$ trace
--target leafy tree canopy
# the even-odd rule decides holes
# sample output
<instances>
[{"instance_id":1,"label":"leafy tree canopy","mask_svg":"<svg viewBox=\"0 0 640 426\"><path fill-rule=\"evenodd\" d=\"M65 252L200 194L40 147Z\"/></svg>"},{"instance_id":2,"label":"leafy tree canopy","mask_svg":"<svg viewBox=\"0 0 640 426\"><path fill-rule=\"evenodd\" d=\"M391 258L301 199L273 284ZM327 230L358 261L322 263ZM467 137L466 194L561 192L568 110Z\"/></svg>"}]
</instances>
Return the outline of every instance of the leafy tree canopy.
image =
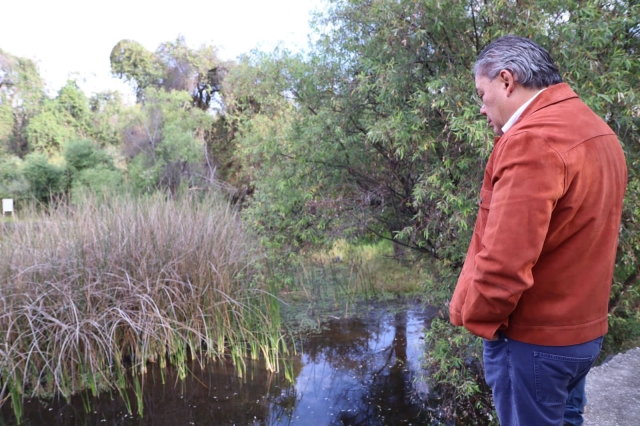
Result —
<instances>
[{"instance_id":1,"label":"leafy tree canopy","mask_svg":"<svg viewBox=\"0 0 640 426\"><path fill-rule=\"evenodd\" d=\"M111 68L114 75L134 84L138 101L144 101L144 90L149 87L161 87L167 90L177 90L190 92L195 106L205 110L210 107L214 94L220 90L221 79L224 73L225 67L218 58L215 48L210 46L204 46L195 50L188 47L183 37L179 37L173 42L162 43L155 52L149 52L139 43L129 40L122 40L115 45L111 53Z\"/></svg>"},{"instance_id":2,"label":"leafy tree canopy","mask_svg":"<svg viewBox=\"0 0 640 426\"><path fill-rule=\"evenodd\" d=\"M246 213L265 233L269 241L293 248L343 235L363 236L374 235L394 239L401 255L403 246L414 248L456 271L462 262L477 209L476 201L485 162L491 150L493 137L473 100L474 86L470 69L482 47L503 34L517 34L530 37L552 52L566 81L619 135L631 167L630 190L625 203L619 270L622 282L637 276L638 260L637 198L639 145L640 6L634 1L568 1L544 0L533 2L494 1L333 0L327 12L315 20L318 40L313 49L302 56L279 51L249 56L227 77L224 94L229 114L238 129L238 142L255 186L254 201Z\"/></svg>"},{"instance_id":3,"label":"leafy tree canopy","mask_svg":"<svg viewBox=\"0 0 640 426\"><path fill-rule=\"evenodd\" d=\"M25 131L31 149L37 151L46 153L52 156L59 155L70 140L80 137L89 137L91 133L91 121L88 100L75 81L68 81L66 85L61 88L57 96L53 99L47 99L42 103L41 110L30 119Z\"/></svg>"},{"instance_id":4,"label":"leafy tree canopy","mask_svg":"<svg viewBox=\"0 0 640 426\"><path fill-rule=\"evenodd\" d=\"M30 60L14 56L0 49L0 151L17 155L24 155L28 150L27 142L24 130L30 118L39 110L41 101L44 96L44 87L36 66L34 62Z\"/></svg>"},{"instance_id":5,"label":"leafy tree canopy","mask_svg":"<svg viewBox=\"0 0 640 426\"><path fill-rule=\"evenodd\" d=\"M129 168L131 180L139 190L145 191L162 188L174 191L183 185L196 186L211 179L211 173L206 164L206 152L204 140L204 130L210 128L213 118L204 111L193 106L190 94L183 91L167 91L150 87L145 90L145 103L138 106L137 112L123 133L125 154L132 160Z\"/></svg>"}]
</instances>

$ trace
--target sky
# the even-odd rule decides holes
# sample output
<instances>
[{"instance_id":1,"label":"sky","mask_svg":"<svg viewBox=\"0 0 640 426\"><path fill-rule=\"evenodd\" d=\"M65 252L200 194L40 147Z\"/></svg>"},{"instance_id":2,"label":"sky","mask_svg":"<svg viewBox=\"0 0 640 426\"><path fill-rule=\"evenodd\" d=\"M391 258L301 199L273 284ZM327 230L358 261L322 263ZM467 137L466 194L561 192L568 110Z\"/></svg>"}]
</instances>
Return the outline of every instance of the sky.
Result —
<instances>
[{"instance_id":1,"label":"sky","mask_svg":"<svg viewBox=\"0 0 640 426\"><path fill-rule=\"evenodd\" d=\"M50 93L55 93L71 77L76 77L81 88L88 94L106 90L119 90L125 94L131 91L129 86L111 76L109 58L112 49L122 38L137 41L150 51L155 51L161 43L174 40L181 35L190 47L196 48L204 44L217 46L221 59L230 60L253 49L270 50L280 42L294 50L306 47L311 12L325 4L322 0L111 0L7 0L2 2L0 18L0 48L11 55L35 60Z\"/></svg>"}]
</instances>

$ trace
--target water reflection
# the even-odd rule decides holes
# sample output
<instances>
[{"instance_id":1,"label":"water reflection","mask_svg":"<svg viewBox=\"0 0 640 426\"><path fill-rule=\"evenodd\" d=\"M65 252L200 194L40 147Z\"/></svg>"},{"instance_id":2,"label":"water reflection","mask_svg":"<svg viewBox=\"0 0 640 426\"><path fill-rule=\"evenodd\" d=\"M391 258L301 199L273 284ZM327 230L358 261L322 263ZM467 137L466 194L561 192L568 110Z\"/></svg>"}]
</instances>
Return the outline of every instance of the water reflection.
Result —
<instances>
[{"instance_id":1,"label":"water reflection","mask_svg":"<svg viewBox=\"0 0 640 426\"><path fill-rule=\"evenodd\" d=\"M328 330L309 344L303 357L303 367L296 381L296 391L300 400L291 416L295 420L313 418L315 424L324 425L424 424L427 416L414 399L413 380L421 352L421 339L425 316L412 311L385 315L366 321L359 319L337 321L331 324Z\"/></svg>"},{"instance_id":2,"label":"water reflection","mask_svg":"<svg viewBox=\"0 0 640 426\"><path fill-rule=\"evenodd\" d=\"M270 374L258 363L249 363L245 379L238 378L229 362L213 363L202 369L196 364L192 365L192 373L185 381L179 381L174 371L164 372L165 385L158 369L151 369L145 382L144 404L146 413L143 418L128 414L125 403L116 395L104 395L91 401L93 409L86 413L81 396L74 399L71 404L31 401L25 403L25 425L155 425L159 426L194 425L405 425L428 424L428 416L418 398L414 382L422 350L423 329L432 315L423 311L410 310L394 313L377 310L362 318L332 321L322 333L306 341L299 357L293 363L295 383L288 382L282 374ZM14 425L8 403L1 410L0 425ZM131 393L130 402L135 411L135 398Z\"/></svg>"}]
</instances>

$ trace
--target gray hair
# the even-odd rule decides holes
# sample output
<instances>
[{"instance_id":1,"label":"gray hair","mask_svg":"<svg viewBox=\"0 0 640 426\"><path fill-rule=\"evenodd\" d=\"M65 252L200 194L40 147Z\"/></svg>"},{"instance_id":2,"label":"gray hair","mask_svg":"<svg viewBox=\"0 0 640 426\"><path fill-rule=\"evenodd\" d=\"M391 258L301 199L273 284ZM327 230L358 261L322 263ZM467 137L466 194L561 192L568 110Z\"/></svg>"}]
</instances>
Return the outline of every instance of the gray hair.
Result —
<instances>
[{"instance_id":1,"label":"gray hair","mask_svg":"<svg viewBox=\"0 0 640 426\"><path fill-rule=\"evenodd\" d=\"M474 78L477 74L485 76L492 80L497 77L501 70L505 69L511 72L517 82L527 88L534 89L540 89L563 82L559 71L549 53L543 48L528 38L510 35L506 35L497 39L483 49L479 55L473 69Z\"/></svg>"}]
</instances>

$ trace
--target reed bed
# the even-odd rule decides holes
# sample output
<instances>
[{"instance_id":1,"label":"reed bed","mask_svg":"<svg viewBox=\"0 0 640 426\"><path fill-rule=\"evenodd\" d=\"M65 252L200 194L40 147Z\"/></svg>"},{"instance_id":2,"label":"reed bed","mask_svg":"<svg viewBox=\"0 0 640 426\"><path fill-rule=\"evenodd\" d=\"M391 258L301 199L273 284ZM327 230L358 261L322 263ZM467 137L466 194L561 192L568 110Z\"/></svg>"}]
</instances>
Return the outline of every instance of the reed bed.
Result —
<instances>
[{"instance_id":1,"label":"reed bed","mask_svg":"<svg viewBox=\"0 0 640 426\"><path fill-rule=\"evenodd\" d=\"M90 389L94 395L105 390L117 391L126 398L125 387L133 385L138 400L137 411L142 415L142 392L140 376L145 373L149 362L157 362L164 367L170 362L184 378L188 358L202 360L231 356L242 374L244 357L263 358L271 370L277 369L279 355L287 349L280 336L279 303L256 275L257 254L252 239L244 229L237 213L227 202L216 196L185 196L174 198L159 195L141 198L124 195L104 198L89 195L74 205L61 204L41 213L33 211L21 215L30 218L0 229L0 405L10 400L17 418L22 415L22 397L49 398L58 395L67 398L80 391Z\"/></svg>"}]
</instances>

